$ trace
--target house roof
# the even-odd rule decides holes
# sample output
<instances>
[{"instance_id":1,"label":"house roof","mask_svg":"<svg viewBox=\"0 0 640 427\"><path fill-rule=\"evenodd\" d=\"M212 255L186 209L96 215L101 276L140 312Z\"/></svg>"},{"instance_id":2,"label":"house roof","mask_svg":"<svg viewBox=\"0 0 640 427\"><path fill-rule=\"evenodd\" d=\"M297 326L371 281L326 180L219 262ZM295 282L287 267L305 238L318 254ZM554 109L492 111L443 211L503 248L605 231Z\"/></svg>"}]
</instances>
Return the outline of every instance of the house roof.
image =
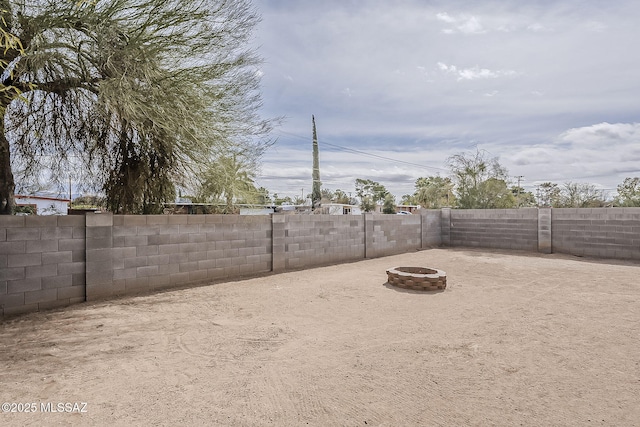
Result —
<instances>
[{"instance_id":1,"label":"house roof","mask_svg":"<svg viewBox=\"0 0 640 427\"><path fill-rule=\"evenodd\" d=\"M15 195L15 199L33 199L37 200L56 201L64 202L66 203L70 202L70 200L65 198L49 197L45 196L29 195Z\"/></svg>"}]
</instances>

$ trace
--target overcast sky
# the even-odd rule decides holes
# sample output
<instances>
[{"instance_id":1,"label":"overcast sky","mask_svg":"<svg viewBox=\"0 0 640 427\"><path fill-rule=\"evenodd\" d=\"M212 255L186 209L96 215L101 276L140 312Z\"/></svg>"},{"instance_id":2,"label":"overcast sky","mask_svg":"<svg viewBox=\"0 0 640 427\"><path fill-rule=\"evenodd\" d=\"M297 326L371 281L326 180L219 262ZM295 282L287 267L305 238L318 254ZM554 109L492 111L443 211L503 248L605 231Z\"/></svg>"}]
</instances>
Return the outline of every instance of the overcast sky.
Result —
<instances>
[{"instance_id":1,"label":"overcast sky","mask_svg":"<svg viewBox=\"0 0 640 427\"><path fill-rule=\"evenodd\" d=\"M453 154L484 149L506 167L512 177L523 176L522 186L530 190L542 182L587 182L612 192L625 177L640 176L640 57L637 43L640 38L640 2L636 0L451 1L389 0L258 0L253 3L263 17L255 32L255 42L265 62L261 68L264 117L285 116L285 121L273 132L278 141L266 154L258 184L280 195L306 195L311 189L312 153L311 115L315 115L320 148L320 170L323 187L353 192L356 177L380 182L399 198L413 192L417 177L448 174L446 159Z\"/></svg>"}]
</instances>

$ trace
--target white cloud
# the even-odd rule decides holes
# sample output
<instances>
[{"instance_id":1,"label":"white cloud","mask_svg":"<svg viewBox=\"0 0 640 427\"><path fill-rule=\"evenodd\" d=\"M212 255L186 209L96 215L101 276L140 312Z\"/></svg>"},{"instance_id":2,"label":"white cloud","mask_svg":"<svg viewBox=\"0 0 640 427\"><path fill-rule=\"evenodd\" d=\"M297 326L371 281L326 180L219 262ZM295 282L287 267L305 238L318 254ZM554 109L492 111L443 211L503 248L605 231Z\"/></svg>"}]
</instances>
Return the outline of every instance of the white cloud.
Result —
<instances>
[{"instance_id":1,"label":"white cloud","mask_svg":"<svg viewBox=\"0 0 640 427\"><path fill-rule=\"evenodd\" d=\"M618 123L612 124L605 122L593 125L577 128L572 128L560 135L559 139L576 146L589 146L601 148L609 146L613 144L623 144L633 146L640 144L640 123Z\"/></svg>"},{"instance_id":2,"label":"white cloud","mask_svg":"<svg viewBox=\"0 0 640 427\"><path fill-rule=\"evenodd\" d=\"M438 13L436 16L438 20L440 20L447 23L454 23L455 21L455 19L450 16L446 13Z\"/></svg>"},{"instance_id":3,"label":"white cloud","mask_svg":"<svg viewBox=\"0 0 640 427\"><path fill-rule=\"evenodd\" d=\"M577 9L573 0L550 2L524 2L516 0L489 2L427 2L418 0L355 2L332 0L326 2L288 2L278 0L255 3L263 13L256 40L263 58L264 117L287 117L277 137L282 147L310 146L310 116L315 112L320 138L332 143L361 150L388 149L383 155L393 159L405 148L411 161L445 168L444 159L452 153L472 150L475 143L496 154L513 175L526 175L525 186L537 180L574 181L582 180L613 188L626 177L640 174L640 142L638 135L637 102L640 92L635 70L640 69L640 59L628 45L640 36L640 29L634 17L640 16L640 1L620 0L615 7L603 8L593 2L585 2ZM352 187L354 178L383 171L369 178L386 183L385 161L370 159L376 168L341 152L336 160L321 152L322 180L330 187ZM269 182L270 191L298 191L310 181L310 154L305 148L303 160L282 151L264 159L266 172L272 163L282 177ZM397 195L411 192L414 183L408 181L398 185ZM351 177L332 182L335 173L328 169L331 165ZM435 174L429 169L415 171L415 177ZM304 135L303 141L289 134Z\"/></svg>"},{"instance_id":4,"label":"white cloud","mask_svg":"<svg viewBox=\"0 0 640 427\"><path fill-rule=\"evenodd\" d=\"M533 32L552 32L551 28L549 28L539 23L534 23L527 26L527 29Z\"/></svg>"},{"instance_id":5,"label":"white cloud","mask_svg":"<svg viewBox=\"0 0 640 427\"><path fill-rule=\"evenodd\" d=\"M439 69L445 72L451 73L456 75L458 81L465 80L490 79L514 76L518 74L515 70L498 70L494 71L484 68L480 68L478 65L471 68L461 69L454 65L448 65L438 61L437 65Z\"/></svg>"},{"instance_id":6,"label":"white cloud","mask_svg":"<svg viewBox=\"0 0 640 427\"><path fill-rule=\"evenodd\" d=\"M452 27L442 30L446 34L452 34L457 32L465 34L481 34L485 32L485 30L479 20L479 19L474 16L470 16L460 15L456 17L453 17L447 13L439 13L435 16L438 20L452 25Z\"/></svg>"}]
</instances>

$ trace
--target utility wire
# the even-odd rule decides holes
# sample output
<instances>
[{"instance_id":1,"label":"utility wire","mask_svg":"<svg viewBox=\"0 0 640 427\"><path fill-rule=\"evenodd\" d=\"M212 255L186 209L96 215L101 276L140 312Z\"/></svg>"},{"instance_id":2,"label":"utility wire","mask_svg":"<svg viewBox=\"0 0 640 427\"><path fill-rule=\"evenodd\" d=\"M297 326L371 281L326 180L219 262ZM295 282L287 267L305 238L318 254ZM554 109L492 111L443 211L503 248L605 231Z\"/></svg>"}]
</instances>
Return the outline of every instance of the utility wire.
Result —
<instances>
[{"instance_id":1,"label":"utility wire","mask_svg":"<svg viewBox=\"0 0 640 427\"><path fill-rule=\"evenodd\" d=\"M323 140L319 140L319 144L329 146L340 149L340 150L383 160L406 165L427 169L431 169L445 172L449 172L446 169L409 162L378 155L354 149L327 142ZM308 138L302 136L287 132L279 130L280 133L298 138L304 140L308 140Z\"/></svg>"}]
</instances>

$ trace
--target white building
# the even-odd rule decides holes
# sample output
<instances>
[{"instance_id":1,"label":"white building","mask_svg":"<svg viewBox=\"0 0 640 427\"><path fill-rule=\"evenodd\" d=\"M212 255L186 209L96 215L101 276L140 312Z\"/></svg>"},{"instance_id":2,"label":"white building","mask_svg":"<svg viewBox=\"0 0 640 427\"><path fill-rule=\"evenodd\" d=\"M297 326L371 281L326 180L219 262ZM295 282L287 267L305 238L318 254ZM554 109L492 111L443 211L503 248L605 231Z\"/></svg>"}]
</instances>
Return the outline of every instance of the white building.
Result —
<instances>
[{"instance_id":1,"label":"white building","mask_svg":"<svg viewBox=\"0 0 640 427\"><path fill-rule=\"evenodd\" d=\"M31 206L37 215L67 215L67 210L69 206L70 200L51 197L40 196L30 195L32 196L15 195L16 206Z\"/></svg>"},{"instance_id":2,"label":"white building","mask_svg":"<svg viewBox=\"0 0 640 427\"><path fill-rule=\"evenodd\" d=\"M335 215L360 215L362 212L359 206L345 204L331 203L323 203L321 206L322 213L326 214Z\"/></svg>"}]
</instances>

